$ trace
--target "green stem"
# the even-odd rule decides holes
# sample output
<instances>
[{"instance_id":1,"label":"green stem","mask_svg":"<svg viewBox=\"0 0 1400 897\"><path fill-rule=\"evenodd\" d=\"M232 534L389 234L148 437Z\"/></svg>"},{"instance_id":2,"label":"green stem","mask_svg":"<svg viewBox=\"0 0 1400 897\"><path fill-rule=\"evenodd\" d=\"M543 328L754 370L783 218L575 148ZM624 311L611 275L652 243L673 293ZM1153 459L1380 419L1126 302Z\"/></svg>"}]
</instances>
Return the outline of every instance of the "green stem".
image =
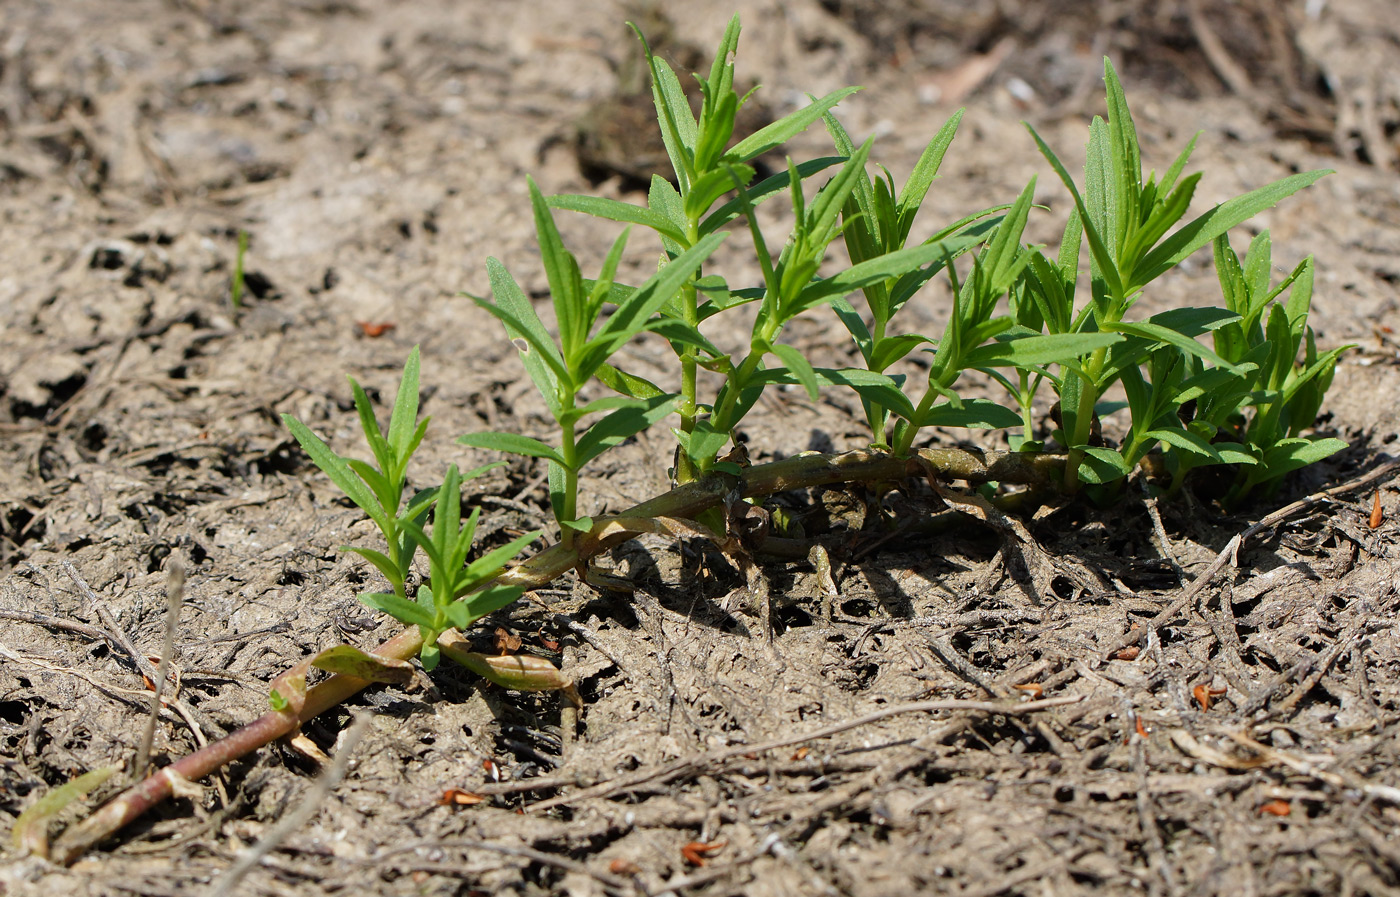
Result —
<instances>
[{"instance_id":1,"label":"green stem","mask_svg":"<svg viewBox=\"0 0 1400 897\"><path fill-rule=\"evenodd\" d=\"M930 385L915 411L914 420L910 421L894 448L894 454L899 457L905 457L910 454L913 442L941 392L940 389L947 390L956 380L960 372L957 365L949 364L940 371L930 373ZM951 375L947 372L951 370Z\"/></svg>"},{"instance_id":2,"label":"green stem","mask_svg":"<svg viewBox=\"0 0 1400 897\"><path fill-rule=\"evenodd\" d=\"M699 412L698 403L698 364L688 349L680 355L682 376L681 389L682 400L678 409L681 431L688 434L693 432ZM698 329L699 323L697 282L702 275L698 268L682 287L681 293L683 318L687 324ZM680 483L692 482L702 473L685 451L681 450L677 454L676 480ZM687 240L692 247L699 240L699 218L687 219Z\"/></svg>"},{"instance_id":3,"label":"green stem","mask_svg":"<svg viewBox=\"0 0 1400 897\"><path fill-rule=\"evenodd\" d=\"M1100 348L1093 353L1084 369L1088 377L1082 378L1072 371L1065 370L1064 377L1077 377L1080 384L1079 402L1074 410L1075 419L1074 429L1070 436L1070 445L1066 447L1068 451L1062 487L1066 494L1075 495L1079 487L1078 471L1084 456L1082 446L1086 445L1091 434L1095 408L1099 394L1098 380L1106 363L1108 348Z\"/></svg>"},{"instance_id":4,"label":"green stem","mask_svg":"<svg viewBox=\"0 0 1400 897\"><path fill-rule=\"evenodd\" d=\"M561 455L565 463L562 465L564 474L563 507L554 509L556 518L560 525L560 540L562 545L572 545L574 541L575 531L563 522L577 520L578 460L576 441L576 421L567 417L568 423L562 427ZM571 390L562 404L566 414L572 413L576 407L575 396Z\"/></svg>"}]
</instances>

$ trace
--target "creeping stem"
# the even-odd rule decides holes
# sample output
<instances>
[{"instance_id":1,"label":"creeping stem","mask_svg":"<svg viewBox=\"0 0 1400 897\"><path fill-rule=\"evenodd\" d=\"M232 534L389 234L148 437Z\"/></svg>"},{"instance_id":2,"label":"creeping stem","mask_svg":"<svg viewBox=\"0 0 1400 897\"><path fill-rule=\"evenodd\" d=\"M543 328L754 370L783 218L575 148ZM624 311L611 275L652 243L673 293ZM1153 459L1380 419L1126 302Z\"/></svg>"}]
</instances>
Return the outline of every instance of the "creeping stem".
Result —
<instances>
[{"instance_id":1,"label":"creeping stem","mask_svg":"<svg viewBox=\"0 0 1400 897\"><path fill-rule=\"evenodd\" d=\"M748 468L736 483L743 497L755 497L789 490L856 481L872 482L933 475L976 483L992 481L1038 487L1051 487L1062 474L1066 461L1063 455L972 452L960 449L922 449L909 459L882 452L812 453ZM338 673L307 690L304 704L298 712L271 711L219 741L173 763L116 796L87 819L62 833L50 853L53 861L66 865L173 794L175 781L195 781L275 740L294 733L304 723L369 686L368 681ZM618 520L663 517L691 518L721 505L735 487L736 477L714 473L595 523L594 532L608 531L602 538L582 534L572 545L555 545L481 585L504 584L530 589L541 588L588 557L632 537L635 533L611 524ZM423 645L419 627L413 626L373 650L376 655L407 661L418 655Z\"/></svg>"}]
</instances>

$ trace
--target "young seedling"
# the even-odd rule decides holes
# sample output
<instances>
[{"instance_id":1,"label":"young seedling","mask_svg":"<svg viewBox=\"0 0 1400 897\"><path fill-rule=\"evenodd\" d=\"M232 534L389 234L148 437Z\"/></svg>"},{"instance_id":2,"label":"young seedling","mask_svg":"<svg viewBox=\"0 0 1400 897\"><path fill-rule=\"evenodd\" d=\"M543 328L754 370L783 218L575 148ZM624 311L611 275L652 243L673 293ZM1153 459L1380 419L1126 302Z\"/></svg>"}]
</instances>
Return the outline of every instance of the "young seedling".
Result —
<instances>
[{"instance_id":1,"label":"young seedling","mask_svg":"<svg viewBox=\"0 0 1400 897\"><path fill-rule=\"evenodd\" d=\"M616 286L613 279L627 241L627 229L615 241L598 278L590 284L582 278L576 258L565 249L546 201L531 178L529 186L538 237L560 333L558 343L548 333L521 289L500 261L490 259L487 266L496 302L478 298L477 303L501 320L518 347L523 364L561 430L557 447L520 434L493 432L467 434L457 440L461 444L542 458L548 460L551 502L565 545L572 542L574 532L589 530L592 520L579 517L577 506L578 472L588 462L670 414L680 397L611 369L606 362L627 342L644 331L657 331L678 340L704 341L686 322L655 316L722 241L724 234L709 234L667 262L660 271L636 289ZM577 397L596 374L620 386L629 394L603 397L579 406ZM599 412L609 412L579 435L580 420ZM617 304L603 321L604 304L610 300Z\"/></svg>"},{"instance_id":2,"label":"young seedling","mask_svg":"<svg viewBox=\"0 0 1400 897\"><path fill-rule=\"evenodd\" d=\"M728 24L707 78L699 79L703 102L698 119L691 110L679 77L664 60L652 54L644 36L638 31L652 76L653 96L663 140L675 174L675 186L660 177L653 178L646 208L591 196L558 196L550 199L551 206L651 228L660 236L669 258L675 259L723 229L748 208L844 159L819 157L756 183L753 161L805 129L857 88L838 90L730 145L737 113L744 99L733 88L740 23L737 14ZM720 279L704 277L698 266L658 313L686 328L671 341L680 361L681 391L677 408L682 447L689 445L707 407L701 404L698 389L700 369L727 369L729 359L699 334L700 323L715 313L759 298L757 291L731 293ZM724 442L705 428L693 441L697 456L684 449L678 456L677 479L682 483L695 479L714 456L710 449ZM649 390L645 381L604 373L610 385L627 395ZM719 201L737 188L747 188L748 200Z\"/></svg>"},{"instance_id":3,"label":"young seedling","mask_svg":"<svg viewBox=\"0 0 1400 897\"><path fill-rule=\"evenodd\" d=\"M1082 228L1090 250L1090 301L1079 311L1073 307L1073 291L1066 288L1068 272L1044 260L1031 267L1031 286L1049 324L1068 326L1065 332L1122 334L1123 342L1099 348L1062 367L1059 389L1061 424L1056 436L1070 452L1064 489L1073 493L1080 481L1109 482L1131 472L1129 461L1121 452L1091 443L1099 399L1110 386L1163 346L1172 346L1202 361L1244 377L1249 372L1206 348L1197 338L1238 318L1234 313L1212 308L1175 309L1135 323L1124 319L1147 285L1238 224L1321 178L1328 171L1314 171L1290 176L1228 201L1177 228L1187 211L1200 174L1182 175L1197 138L1193 138L1159 181L1152 174L1144 181L1136 132L1122 87L1109 60L1104 60L1109 120L1096 117L1091 125L1083 192L1051 149L1028 124L1032 137L1072 195L1078 220L1071 225ZM1171 445L1184 451L1197 443L1186 436Z\"/></svg>"},{"instance_id":4,"label":"young seedling","mask_svg":"<svg viewBox=\"0 0 1400 897\"><path fill-rule=\"evenodd\" d=\"M384 537L388 553L359 546L341 546L369 560L388 580L393 591L361 593L360 600L406 624L419 626L422 639L420 657L426 670L434 669L439 659L438 637L449 628L465 629L481 617L514 602L523 591L517 587L490 584L509 561L540 535L531 532L468 563L479 514L476 508L463 522L460 504L461 483L499 465L488 465L463 475L451 464L441 487L423 490L404 505L408 463L428 430L429 419L418 420L420 351L415 346L406 363L386 434L380 428L367 395L357 382L350 380L363 432L378 466L339 456L312 431L290 415L283 415L286 425L316 465L373 520ZM418 588L415 601L408 598L407 586L417 548L428 557L429 581ZM422 526L431 508L433 515L432 534L427 534ZM287 697L279 694L273 705Z\"/></svg>"},{"instance_id":5,"label":"young seedling","mask_svg":"<svg viewBox=\"0 0 1400 897\"><path fill-rule=\"evenodd\" d=\"M418 420L420 353L416 346L407 359L392 411L387 434L381 430L367 394L353 378L349 378L362 429L377 465L338 455L310 429L289 414L282 415L284 423L314 463L375 523L386 541L386 552L355 546L342 546L342 550L353 551L368 560L388 579L397 597L407 601L406 584L410 575L416 546L406 526L412 521L421 525L438 494L433 488L418 493L404 506L408 464L427 431L430 419ZM471 473L468 477L485 472L485 468Z\"/></svg>"}]
</instances>

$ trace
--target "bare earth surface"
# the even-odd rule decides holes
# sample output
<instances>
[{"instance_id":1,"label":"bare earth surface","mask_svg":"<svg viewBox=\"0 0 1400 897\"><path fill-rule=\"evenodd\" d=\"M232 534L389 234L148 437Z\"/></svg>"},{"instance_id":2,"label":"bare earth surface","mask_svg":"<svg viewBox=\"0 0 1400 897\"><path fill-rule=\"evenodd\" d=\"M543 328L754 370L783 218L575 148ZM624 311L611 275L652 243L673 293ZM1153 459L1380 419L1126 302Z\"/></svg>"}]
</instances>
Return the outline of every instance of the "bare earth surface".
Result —
<instances>
[{"instance_id":1,"label":"bare earth surface","mask_svg":"<svg viewBox=\"0 0 1400 897\"><path fill-rule=\"evenodd\" d=\"M568 577L474 631L486 651L499 626L576 677L586 705L576 720L558 698L488 689L448 664L406 688L371 688L346 708L376 711L341 785L242 882L241 894L330 894L1379 894L1400 892L1400 656L1396 490L1390 473L1308 505L1254 534L1193 592L1186 592L1239 533L1289 502L1382 469L1400 432L1396 326L1400 257L1400 27L1392 1L1045 4L765 0L747 5L738 68L776 114L847 83L867 86L838 109L852 135L881 134L874 154L902 180L931 134L961 104L969 110L917 232L1011 197L1039 174L1034 238L1054 239L1067 201L1019 120L1028 119L1075 167L1101 95L1101 56L1119 61L1150 166L1162 169L1198 129L1199 208L1295 171L1327 166L1338 172L1241 229L1271 228L1280 266L1318 257L1314 324L1324 347L1352 342L1318 426L1352 446L1231 517L1203 497L1159 503L1160 534L1140 488L1108 511L1070 504L1014 533L969 520L952 532L887 540L858 526L841 494L784 496L814 531L831 516L834 593L806 563L768 564L776 638L768 644L736 570L692 545L629 543L603 562L634 591L601 593ZM371 529L291 441L278 416L290 411L344 451L360 452L346 373L387 402L410 347L421 344L429 436L410 478L428 485L452 460L471 468L495 458L453 445L457 434L493 427L546 436L545 413L496 323L459 293L486 293L485 259L496 255L542 296L524 175L549 192L622 193L647 163L649 134L612 114L638 51L621 24L642 14L617 2L8 1L0 11L0 848L0 894L200 894L311 791L317 764L280 743L226 770L66 869L19 855L8 842L17 815L51 787L101 765L131 766L150 697L139 673L108 637L115 625L146 655L161 651L168 558L180 555L191 572L176 643L180 701L158 724L154 762L163 764L263 713L269 681L304 656L343 641L369 648L397 630L355 600L377 574L337 545L372 541ZM863 446L858 404L837 393L813 407L796 391L766 397L743 427L755 461ZM670 446L660 430L608 456L584 478L586 511L615 511L666 490ZM488 546L548 523L542 467L519 460L471 485ZM1014 702L1033 693L1083 700L1026 716L971 711L895 713L796 745L756 747L927 699ZM1148 302L1220 301L1206 253L1156 288ZM827 365L852 354L835 319L816 314L793 340ZM661 3L680 34L708 53L728 16ZM561 215L566 238L593 269L617 230ZM228 288L240 229L249 233L247 308L234 315ZM350 713L331 711L304 732L333 755ZM649 342L627 349L637 373L668 379L664 356ZM944 313L936 291L910 312L912 327L936 329ZM634 241L627 278L654 264L655 246ZM907 484L904 512L929 512L927 486ZM488 797L477 805L440 805L450 787ZM797 140L798 153L822 152L819 128ZM1112 649L1136 627L1140 651Z\"/></svg>"}]
</instances>

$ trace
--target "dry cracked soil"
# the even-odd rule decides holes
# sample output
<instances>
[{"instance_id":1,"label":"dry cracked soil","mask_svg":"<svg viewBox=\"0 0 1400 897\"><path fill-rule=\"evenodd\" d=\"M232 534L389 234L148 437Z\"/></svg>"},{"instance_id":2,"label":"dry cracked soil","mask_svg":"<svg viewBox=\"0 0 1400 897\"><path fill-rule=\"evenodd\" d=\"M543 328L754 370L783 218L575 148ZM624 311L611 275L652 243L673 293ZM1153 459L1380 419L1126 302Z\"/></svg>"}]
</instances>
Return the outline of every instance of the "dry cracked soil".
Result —
<instances>
[{"instance_id":1,"label":"dry cracked soil","mask_svg":"<svg viewBox=\"0 0 1400 897\"><path fill-rule=\"evenodd\" d=\"M738 70L774 115L849 83L867 88L838 107L852 134L878 133L876 155L902 179L933 132L960 105L968 111L919 227L1008 199L1038 174L1033 238L1051 240L1067 199L1019 121L1028 120L1078 168L1088 120L1102 110L1101 57L1118 60L1150 165L1160 169L1199 130L1200 208L1297 170L1337 172L1239 229L1235 243L1267 226L1281 266L1317 257L1314 324L1323 347L1349 344L1317 427L1350 447L1231 514L1202 494L1157 502L1135 484L1109 509L1070 503L1017 527L978 524L891 539L860 523L858 494L782 495L791 512L833 525L830 580L805 561L765 561L772 640L738 570L699 545L642 539L601 558L619 591L562 578L469 633L490 651L498 628L575 677L585 705L574 715L556 695L502 691L446 665L406 686L374 687L304 727L310 745L336 756L355 711L373 711L340 781L236 886L241 894L1307 894L1400 894L1400 657L1399 492L1389 465L1400 397L1396 312L1400 274L1400 19L1392 0L1035 2L1031 0L759 0L746 4ZM2 894L207 894L245 852L315 794L315 752L274 743L203 781L66 868L20 853L9 839L19 814L59 783L104 765L124 770L53 823L54 832L115 792L136 754L151 694L121 642L160 654L171 558L189 571L173 659L179 687L156 727L153 763L163 764L263 713L270 681L295 662L335 643L375 646L397 628L356 601L377 574L338 545L372 541L372 530L291 440L279 417L291 412L344 452L361 453L346 374L363 382L383 413L410 347L421 345L428 437L409 475L415 484L495 459L452 440L485 427L547 436L546 415L503 332L464 293L486 294L485 259L502 258L533 297L545 296L525 185L633 199L659 156L644 113L636 115L637 45L622 23L635 18L678 60L704 59L730 11L683 3L306 0L8 0L0 5L0 886ZM743 424L753 461L863 446L858 402L773 391ZM520 459L468 485L486 546L550 524L543 468ZM659 429L609 454L583 478L588 511L613 512L667 490L668 437ZM1205 253L1154 289L1152 302L1220 302ZM833 317L814 314L791 340L823 364L848 364L853 352ZM617 230L570 214L559 219L567 240L594 270ZM663 351L645 341L626 349L636 371L670 382ZM905 518L930 513L929 489L911 482L889 499ZM908 327L937 331L947 306L935 296L908 308ZM243 308L229 303L240 232L248 234ZM998 448L1003 436L942 431L934 442ZM1078 700L1029 714L995 712L1036 695ZM658 248L637 239L623 276L644 275ZM927 700L991 702L992 708L914 712ZM795 155L824 152L817 128L792 142ZM734 278L755 276L736 251L716 263Z\"/></svg>"}]
</instances>

